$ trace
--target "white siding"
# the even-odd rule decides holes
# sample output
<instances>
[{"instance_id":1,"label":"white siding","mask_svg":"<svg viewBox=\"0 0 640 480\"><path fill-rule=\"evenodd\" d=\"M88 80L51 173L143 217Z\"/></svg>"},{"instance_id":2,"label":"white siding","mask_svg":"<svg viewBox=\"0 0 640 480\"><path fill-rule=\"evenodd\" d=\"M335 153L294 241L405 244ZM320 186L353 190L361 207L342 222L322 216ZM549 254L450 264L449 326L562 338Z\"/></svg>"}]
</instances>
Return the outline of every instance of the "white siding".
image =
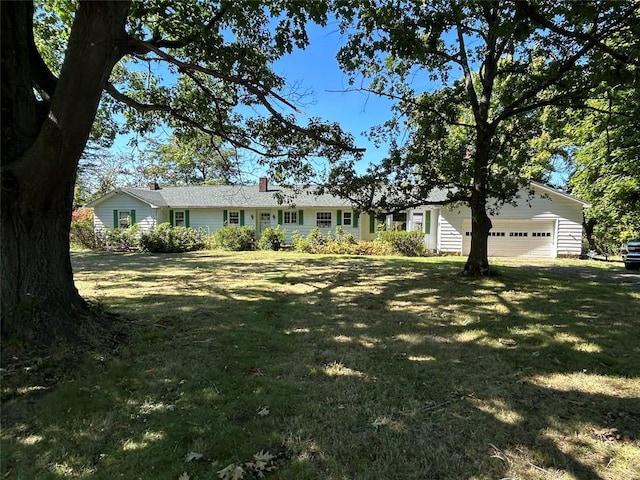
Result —
<instances>
[{"instance_id":1,"label":"white siding","mask_svg":"<svg viewBox=\"0 0 640 480\"><path fill-rule=\"evenodd\" d=\"M437 247L438 252L462 254L463 219L469 216L466 207L464 213L455 209L442 208L438 217L438 224Z\"/></svg>"},{"instance_id":2,"label":"white siding","mask_svg":"<svg viewBox=\"0 0 640 480\"><path fill-rule=\"evenodd\" d=\"M149 230L157 225L157 209L153 209L149 205L130 196L125 194L115 194L107 199L94 209L94 229L97 231L114 228L113 215L113 210L135 210L136 214L136 222L140 227L141 230Z\"/></svg>"},{"instance_id":3,"label":"white siding","mask_svg":"<svg viewBox=\"0 0 640 480\"><path fill-rule=\"evenodd\" d=\"M557 256L576 256L581 254L582 244L582 223L568 219L562 218L558 220L557 249Z\"/></svg>"},{"instance_id":4,"label":"white siding","mask_svg":"<svg viewBox=\"0 0 640 480\"><path fill-rule=\"evenodd\" d=\"M370 215L363 212L360 216L360 231L362 232L361 237L362 240L370 241L376 238L375 225L374 228L374 232L370 232Z\"/></svg>"}]
</instances>

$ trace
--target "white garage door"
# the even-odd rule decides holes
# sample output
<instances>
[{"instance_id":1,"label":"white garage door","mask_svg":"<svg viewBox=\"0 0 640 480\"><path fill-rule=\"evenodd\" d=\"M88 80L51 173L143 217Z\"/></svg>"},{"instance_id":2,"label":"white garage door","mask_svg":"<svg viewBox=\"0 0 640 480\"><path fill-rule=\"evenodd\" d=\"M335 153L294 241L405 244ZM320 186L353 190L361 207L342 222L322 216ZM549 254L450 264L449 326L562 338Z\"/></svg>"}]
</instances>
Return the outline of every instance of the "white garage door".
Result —
<instances>
[{"instance_id":1,"label":"white garage door","mask_svg":"<svg viewBox=\"0 0 640 480\"><path fill-rule=\"evenodd\" d=\"M555 221L516 221L492 220L493 226L488 241L489 257L528 257L547 258L554 257L554 243ZM470 249L471 235L470 219L463 222L463 254L468 255Z\"/></svg>"}]
</instances>

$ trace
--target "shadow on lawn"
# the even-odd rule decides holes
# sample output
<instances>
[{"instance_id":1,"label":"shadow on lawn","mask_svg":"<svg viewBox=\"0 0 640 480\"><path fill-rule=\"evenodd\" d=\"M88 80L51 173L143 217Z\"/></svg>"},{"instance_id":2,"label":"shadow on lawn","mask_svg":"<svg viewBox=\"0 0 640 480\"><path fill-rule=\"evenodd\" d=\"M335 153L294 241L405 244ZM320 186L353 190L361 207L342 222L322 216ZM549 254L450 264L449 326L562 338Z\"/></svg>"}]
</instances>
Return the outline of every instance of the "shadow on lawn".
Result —
<instances>
[{"instance_id":1,"label":"shadow on lawn","mask_svg":"<svg viewBox=\"0 0 640 480\"><path fill-rule=\"evenodd\" d=\"M118 277L120 271L137 272L103 288L104 297L123 312L144 312L143 319L130 321L135 345L97 365L80 365L76 376L36 402L23 402L19 415L4 422L3 474L15 479L34 466L28 460L39 457L39 468L57 472L53 477L109 478L128 464L139 478L177 478L183 471L208 476L232 461L248 460L261 449L273 450L286 446L288 458L274 478L502 478L507 473L539 479L565 471L580 479L614 478L600 475L620 447L636 442L640 429L638 392L617 389L624 379L640 376L640 326L631 310L639 302L633 286L614 287L564 276L562 272L501 266L497 278L473 280L454 275L462 266L456 259L418 262L390 259L309 257L298 266L299 257L255 257L255 262L215 254L187 256L104 255L76 257L76 271ZM180 259L180 271L170 277L175 294L146 292L143 297L111 298L109 288L163 281L162 264ZM193 450L221 463L183 463L180 459ZM602 451L591 452L592 441L603 445ZM269 415L256 414L268 405ZM66 444L61 453L54 445Z\"/></svg>"}]
</instances>

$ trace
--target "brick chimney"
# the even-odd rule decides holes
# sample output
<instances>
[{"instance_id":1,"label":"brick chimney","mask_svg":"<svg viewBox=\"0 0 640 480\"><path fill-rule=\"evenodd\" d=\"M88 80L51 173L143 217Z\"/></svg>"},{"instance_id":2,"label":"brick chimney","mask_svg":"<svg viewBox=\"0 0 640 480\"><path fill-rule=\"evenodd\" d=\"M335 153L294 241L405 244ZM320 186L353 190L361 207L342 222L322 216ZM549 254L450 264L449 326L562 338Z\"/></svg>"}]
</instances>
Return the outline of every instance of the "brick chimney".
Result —
<instances>
[{"instance_id":1,"label":"brick chimney","mask_svg":"<svg viewBox=\"0 0 640 480\"><path fill-rule=\"evenodd\" d=\"M265 177L260 177L259 180L259 192L267 192L268 190L267 178Z\"/></svg>"},{"instance_id":2,"label":"brick chimney","mask_svg":"<svg viewBox=\"0 0 640 480\"><path fill-rule=\"evenodd\" d=\"M160 190L160 188L159 184L155 181L153 182L149 182L148 185L149 189L152 190Z\"/></svg>"}]
</instances>

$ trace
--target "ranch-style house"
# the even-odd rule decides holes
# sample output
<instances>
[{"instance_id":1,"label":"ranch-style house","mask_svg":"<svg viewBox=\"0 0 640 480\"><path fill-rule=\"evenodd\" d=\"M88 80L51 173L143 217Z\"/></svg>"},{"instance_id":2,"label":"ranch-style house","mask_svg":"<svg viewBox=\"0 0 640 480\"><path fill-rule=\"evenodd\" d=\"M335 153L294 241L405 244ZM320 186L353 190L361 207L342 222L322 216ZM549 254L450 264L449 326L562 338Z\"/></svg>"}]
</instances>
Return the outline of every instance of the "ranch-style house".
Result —
<instances>
[{"instance_id":1,"label":"ranch-style house","mask_svg":"<svg viewBox=\"0 0 640 480\"><path fill-rule=\"evenodd\" d=\"M467 207L422 206L376 219L365 213L360 213L345 200L328 194L318 195L305 191L296 196L291 205L281 203L275 194L281 189L268 186L267 178L260 178L258 185L232 186L190 186L161 188L156 182L149 183L149 188L119 188L88 204L94 209L94 227L96 231L112 228L126 228L138 223L140 230L149 230L164 222L177 226L191 227L212 233L227 225L250 226L254 228L258 239L265 228L279 225L286 229L288 240L295 230L304 236L316 226L324 233L335 230L339 226L358 240L373 240L376 236L376 224L382 220L390 227L424 232L426 249L434 252L467 255L470 248L471 213ZM516 206L506 205L501 208L498 215L491 217L493 225L489 239L489 256L551 258L581 255L583 208L588 204L576 198L542 184L532 183L529 189L534 192L532 197L523 189ZM431 201L444 200L444 192L435 192Z\"/></svg>"}]
</instances>

